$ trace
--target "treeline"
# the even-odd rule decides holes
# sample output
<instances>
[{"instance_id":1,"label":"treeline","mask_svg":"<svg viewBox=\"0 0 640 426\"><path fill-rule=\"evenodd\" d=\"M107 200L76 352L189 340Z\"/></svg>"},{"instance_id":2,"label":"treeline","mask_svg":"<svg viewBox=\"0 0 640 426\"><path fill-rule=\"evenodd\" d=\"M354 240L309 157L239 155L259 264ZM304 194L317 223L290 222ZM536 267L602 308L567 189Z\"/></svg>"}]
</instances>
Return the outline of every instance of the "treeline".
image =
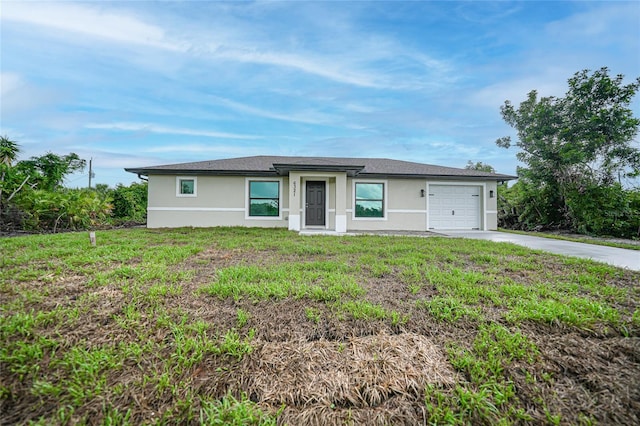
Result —
<instances>
[{"instance_id":1,"label":"treeline","mask_svg":"<svg viewBox=\"0 0 640 426\"><path fill-rule=\"evenodd\" d=\"M86 162L73 153L61 156L53 153L16 162L20 149L17 143L4 136L0 140L0 231L5 232L27 231L36 232L53 232L101 228L129 224L144 223L146 219L147 197L147 183L133 183L129 186L119 185L113 189L101 183L90 189L71 189L63 187L64 178L71 173L84 170Z\"/></svg>"},{"instance_id":2,"label":"treeline","mask_svg":"<svg viewBox=\"0 0 640 426\"><path fill-rule=\"evenodd\" d=\"M507 100L501 108L502 119L517 131L517 159L526 166L518 168L518 182L508 188L502 187L499 192L499 227L528 230L560 229L586 234L640 239L640 189L633 186L640 176L640 150L636 139L640 123L629 106L640 85L640 77L625 85L623 75L611 77L606 67L592 73L586 70L577 73L568 80L569 89L564 97L539 97L534 89L517 109ZM497 145L506 148L511 147L511 137L497 139Z\"/></svg>"}]
</instances>

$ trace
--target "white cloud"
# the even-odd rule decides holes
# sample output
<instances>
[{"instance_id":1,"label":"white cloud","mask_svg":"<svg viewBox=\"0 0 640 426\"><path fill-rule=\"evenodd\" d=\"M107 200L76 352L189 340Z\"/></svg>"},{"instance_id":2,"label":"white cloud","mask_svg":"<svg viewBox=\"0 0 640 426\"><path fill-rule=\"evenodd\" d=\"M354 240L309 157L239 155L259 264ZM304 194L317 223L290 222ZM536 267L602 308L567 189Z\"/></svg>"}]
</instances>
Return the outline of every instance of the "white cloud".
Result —
<instances>
[{"instance_id":1,"label":"white cloud","mask_svg":"<svg viewBox=\"0 0 640 426\"><path fill-rule=\"evenodd\" d=\"M505 2L458 2L458 6L456 7L456 11L460 17L472 23L479 23L489 25L493 25L498 22L508 19L512 15L521 10L522 6L517 4L513 5L509 4L510 7L506 7L507 3Z\"/></svg>"},{"instance_id":2,"label":"white cloud","mask_svg":"<svg viewBox=\"0 0 640 426\"><path fill-rule=\"evenodd\" d=\"M219 132L214 131L198 130L163 126L150 123L120 122L114 123L90 123L83 126L88 129L95 129L140 132L146 132L162 134L171 134L193 136L201 136L213 138L232 139L260 139L260 136L244 134Z\"/></svg>"},{"instance_id":3,"label":"white cloud","mask_svg":"<svg viewBox=\"0 0 640 426\"><path fill-rule=\"evenodd\" d=\"M332 36L333 44L325 50L320 49L312 53L301 45L285 42L280 36L266 39L261 35L268 25L256 29L253 25L237 24L235 28L224 18L229 11L219 12L223 17L214 16L207 26L178 19L171 21L171 34L161 26L144 20L134 15L132 11L104 6L54 2L7 2L2 9L2 20L44 27L66 33L101 39L105 41L151 47L177 52L211 61L231 61L241 63L287 68L335 82L365 88L390 89L402 90L431 87L438 82L450 81L451 72L446 62L435 59L401 45L395 40L343 28ZM74 43L85 41L76 37Z\"/></svg>"},{"instance_id":4,"label":"white cloud","mask_svg":"<svg viewBox=\"0 0 640 426\"><path fill-rule=\"evenodd\" d=\"M560 40L565 39L587 41L598 43L605 43L626 41L631 42L637 46L640 40L638 31L640 4L636 2L611 2L602 7L603 3L596 2L592 8L572 15L564 19L551 22L546 26L546 30L550 36L555 37ZM635 29L635 31L628 31L628 29Z\"/></svg>"},{"instance_id":5,"label":"white cloud","mask_svg":"<svg viewBox=\"0 0 640 426\"><path fill-rule=\"evenodd\" d=\"M480 106L497 110L506 100L510 100L516 106L526 99L528 93L533 90L537 91L539 97L543 97L554 96L559 97L564 95L567 89L566 79L571 75L556 76L544 75L534 76L503 81L482 88L471 94L468 99L470 103Z\"/></svg>"},{"instance_id":6,"label":"white cloud","mask_svg":"<svg viewBox=\"0 0 640 426\"><path fill-rule=\"evenodd\" d=\"M253 154L264 153L265 148L260 146L249 146L215 145L193 144L181 144L177 145L168 145L141 150L144 152L159 154L167 153L194 154L204 154L211 155L211 158L220 156L237 155L251 155Z\"/></svg>"},{"instance_id":7,"label":"white cloud","mask_svg":"<svg viewBox=\"0 0 640 426\"><path fill-rule=\"evenodd\" d=\"M85 36L96 37L117 42L129 43L171 50L184 50L187 46L168 40L163 29L157 26L146 23L134 17L121 13L106 11L101 8L69 3L31 2L4 2L2 9L2 20L18 22L22 24L27 24L47 27L65 32L79 33Z\"/></svg>"},{"instance_id":8,"label":"white cloud","mask_svg":"<svg viewBox=\"0 0 640 426\"><path fill-rule=\"evenodd\" d=\"M638 18L640 11L640 2L595 2L585 4L585 9L544 25L539 32L531 33L526 43L532 47L522 53L522 59L509 67L504 69L497 69L498 74L508 70L509 75L494 83L478 89L468 98L473 104L497 109L507 99L517 105L524 100L529 92L535 89L540 97L547 96L563 97L568 89L567 80L583 69L595 70L607 65L612 75L625 74L630 78L634 78L639 65L637 53L630 53L640 51L640 39L638 29Z\"/></svg>"},{"instance_id":9,"label":"white cloud","mask_svg":"<svg viewBox=\"0 0 640 426\"><path fill-rule=\"evenodd\" d=\"M0 118L3 122L18 113L26 111L31 113L38 108L54 103L61 94L56 90L39 88L23 78L21 74L10 72L2 72L0 75L0 88L1 106L0 110L2 114Z\"/></svg>"},{"instance_id":10,"label":"white cloud","mask_svg":"<svg viewBox=\"0 0 640 426\"><path fill-rule=\"evenodd\" d=\"M361 71L356 71L347 67L341 66L344 62L335 60L335 58L321 58L320 56L308 55L300 55L292 53L250 49L234 48L227 48L225 49L218 49L214 52L214 56L229 60L297 69L306 73L316 75L333 81L362 87L379 88L388 87L388 84L381 80L378 76Z\"/></svg>"},{"instance_id":11,"label":"white cloud","mask_svg":"<svg viewBox=\"0 0 640 426\"><path fill-rule=\"evenodd\" d=\"M7 72L2 72L0 75L0 96L4 97L15 91L19 89L25 85L24 81L19 74L15 73Z\"/></svg>"},{"instance_id":12,"label":"white cloud","mask_svg":"<svg viewBox=\"0 0 640 426\"><path fill-rule=\"evenodd\" d=\"M212 96L214 102L237 111L242 112L261 117L284 121L311 124L326 124L335 121L336 117L314 111L303 111L297 110L297 112L289 113L279 113L272 110L266 110L248 105L228 99L216 96Z\"/></svg>"}]
</instances>

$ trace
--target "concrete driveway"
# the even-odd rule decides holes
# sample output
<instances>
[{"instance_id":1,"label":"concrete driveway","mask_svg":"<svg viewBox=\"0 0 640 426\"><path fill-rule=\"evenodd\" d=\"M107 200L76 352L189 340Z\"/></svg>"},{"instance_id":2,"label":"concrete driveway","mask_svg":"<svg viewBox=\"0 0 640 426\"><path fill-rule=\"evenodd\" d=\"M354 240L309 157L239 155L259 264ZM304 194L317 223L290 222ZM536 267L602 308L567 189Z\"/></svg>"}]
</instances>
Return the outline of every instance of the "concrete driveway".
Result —
<instances>
[{"instance_id":1,"label":"concrete driveway","mask_svg":"<svg viewBox=\"0 0 640 426\"><path fill-rule=\"evenodd\" d=\"M590 259L610 264L618 267L632 269L630 270L640 271L640 251L603 246L532 236L493 231L436 231L439 234L451 237L489 240L497 242L507 242L516 244L530 248L563 255Z\"/></svg>"}]
</instances>

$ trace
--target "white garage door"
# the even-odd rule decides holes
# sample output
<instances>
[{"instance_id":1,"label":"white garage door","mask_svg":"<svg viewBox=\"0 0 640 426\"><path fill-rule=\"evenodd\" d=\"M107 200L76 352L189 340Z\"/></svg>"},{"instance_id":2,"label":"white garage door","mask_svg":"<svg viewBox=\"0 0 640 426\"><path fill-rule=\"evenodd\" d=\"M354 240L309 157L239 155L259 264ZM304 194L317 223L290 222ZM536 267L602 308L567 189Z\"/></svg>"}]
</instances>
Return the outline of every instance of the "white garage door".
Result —
<instances>
[{"instance_id":1,"label":"white garage door","mask_svg":"<svg viewBox=\"0 0 640 426\"><path fill-rule=\"evenodd\" d=\"M437 185L429 185L429 229L480 229L480 198L481 187L477 186Z\"/></svg>"}]
</instances>

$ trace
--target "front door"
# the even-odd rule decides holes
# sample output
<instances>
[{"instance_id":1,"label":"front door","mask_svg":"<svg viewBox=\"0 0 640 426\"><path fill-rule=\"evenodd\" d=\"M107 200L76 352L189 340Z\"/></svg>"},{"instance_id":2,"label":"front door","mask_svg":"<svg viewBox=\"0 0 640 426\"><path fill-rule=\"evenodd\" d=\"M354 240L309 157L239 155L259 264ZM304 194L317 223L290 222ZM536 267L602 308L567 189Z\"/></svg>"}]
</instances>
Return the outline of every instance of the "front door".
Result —
<instances>
[{"instance_id":1,"label":"front door","mask_svg":"<svg viewBox=\"0 0 640 426\"><path fill-rule=\"evenodd\" d=\"M325 226L325 181L306 181L306 195L305 222L306 226Z\"/></svg>"}]
</instances>

